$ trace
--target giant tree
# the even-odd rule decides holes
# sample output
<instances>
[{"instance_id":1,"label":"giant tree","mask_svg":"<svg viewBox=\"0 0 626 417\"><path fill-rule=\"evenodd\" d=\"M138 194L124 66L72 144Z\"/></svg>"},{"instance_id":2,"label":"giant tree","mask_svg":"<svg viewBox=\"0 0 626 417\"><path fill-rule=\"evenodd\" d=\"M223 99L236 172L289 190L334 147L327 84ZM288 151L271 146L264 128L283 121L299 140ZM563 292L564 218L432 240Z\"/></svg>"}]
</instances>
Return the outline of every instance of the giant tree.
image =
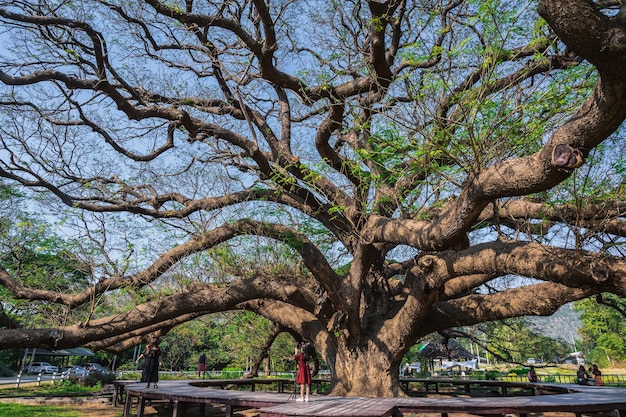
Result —
<instances>
[{"instance_id":1,"label":"giant tree","mask_svg":"<svg viewBox=\"0 0 626 417\"><path fill-rule=\"evenodd\" d=\"M603 292L626 296L626 262L620 248L626 234L623 141L618 134L626 113L626 30L617 1L563 0L524 1L440 0L301 1L121 0L1 0L0 13L3 47L0 63L1 144L0 177L39 196L45 213L65 216L64 232L92 242L102 253L90 255L91 285L68 292L27 287L19 275L0 270L0 281L16 298L80 309L102 297L122 297L131 305L62 326L0 330L0 347L52 345L120 349L206 313L246 308L312 342L331 369L333 395L397 395L400 359L416 340L433 332L511 317L552 314L562 304Z\"/></svg>"}]
</instances>

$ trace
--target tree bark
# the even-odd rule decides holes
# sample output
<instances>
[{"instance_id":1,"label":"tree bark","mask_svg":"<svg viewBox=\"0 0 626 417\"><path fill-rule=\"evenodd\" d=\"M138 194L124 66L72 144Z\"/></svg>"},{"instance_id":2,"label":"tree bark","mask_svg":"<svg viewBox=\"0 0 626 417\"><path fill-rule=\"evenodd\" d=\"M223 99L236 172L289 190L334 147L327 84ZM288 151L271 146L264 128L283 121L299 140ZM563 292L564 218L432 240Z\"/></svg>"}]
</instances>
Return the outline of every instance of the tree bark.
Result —
<instances>
[{"instance_id":1,"label":"tree bark","mask_svg":"<svg viewBox=\"0 0 626 417\"><path fill-rule=\"evenodd\" d=\"M350 349L344 345L338 347L334 361L334 373L332 377L333 386L330 395L341 396L388 397L397 396L403 394L399 385L399 368L401 359L394 356L382 346L373 342L371 342L359 349Z\"/></svg>"}]
</instances>

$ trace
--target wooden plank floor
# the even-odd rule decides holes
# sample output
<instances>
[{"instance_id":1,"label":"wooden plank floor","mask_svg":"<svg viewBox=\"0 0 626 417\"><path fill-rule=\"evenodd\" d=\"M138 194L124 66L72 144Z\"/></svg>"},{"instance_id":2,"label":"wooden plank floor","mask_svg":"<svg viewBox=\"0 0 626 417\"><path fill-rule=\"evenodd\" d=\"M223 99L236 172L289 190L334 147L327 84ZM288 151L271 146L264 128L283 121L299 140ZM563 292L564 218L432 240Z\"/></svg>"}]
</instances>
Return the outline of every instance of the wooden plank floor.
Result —
<instances>
[{"instance_id":1,"label":"wooden plank floor","mask_svg":"<svg viewBox=\"0 0 626 417\"><path fill-rule=\"evenodd\" d=\"M194 386L194 381L161 381L158 388L146 388L144 384L131 384L126 386L127 400L124 409L124 417L131 417L132 399L137 399L141 402L148 400L168 400L177 405L186 403L221 404L226 405L227 415L232 415L233 409L250 408L260 409L260 417L291 417L308 416L331 417L392 417L400 413L430 413L513 414L524 414L538 412L569 412L573 413L596 412L619 410L626 411L626 388L563 386L565 388L578 391L561 394L532 396L494 397L413 397L379 398L332 397L313 395L310 402L296 402L293 394L252 391L226 390ZM137 417L142 417L141 412L142 407L137 407Z\"/></svg>"},{"instance_id":2,"label":"wooden plank floor","mask_svg":"<svg viewBox=\"0 0 626 417\"><path fill-rule=\"evenodd\" d=\"M293 402L267 408L260 409L260 417L285 417L308 416L331 417L393 417L391 416L401 415L393 403L376 398L337 398L323 401L314 396L310 402Z\"/></svg>"}]
</instances>

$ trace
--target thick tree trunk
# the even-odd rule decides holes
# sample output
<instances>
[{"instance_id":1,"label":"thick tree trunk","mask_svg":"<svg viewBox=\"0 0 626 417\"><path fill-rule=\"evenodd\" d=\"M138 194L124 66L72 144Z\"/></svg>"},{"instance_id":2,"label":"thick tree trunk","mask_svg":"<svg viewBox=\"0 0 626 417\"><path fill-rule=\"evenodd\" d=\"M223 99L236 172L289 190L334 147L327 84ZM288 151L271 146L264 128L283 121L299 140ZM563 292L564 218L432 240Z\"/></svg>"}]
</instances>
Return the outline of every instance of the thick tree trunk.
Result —
<instances>
[{"instance_id":1,"label":"thick tree trunk","mask_svg":"<svg viewBox=\"0 0 626 417\"><path fill-rule=\"evenodd\" d=\"M381 352L386 348L370 342L365 347L361 347L358 351L350 350L343 346L338 349L336 358L331 395L342 396L387 397L399 396L403 394L399 386L399 359L390 359L390 352Z\"/></svg>"}]
</instances>

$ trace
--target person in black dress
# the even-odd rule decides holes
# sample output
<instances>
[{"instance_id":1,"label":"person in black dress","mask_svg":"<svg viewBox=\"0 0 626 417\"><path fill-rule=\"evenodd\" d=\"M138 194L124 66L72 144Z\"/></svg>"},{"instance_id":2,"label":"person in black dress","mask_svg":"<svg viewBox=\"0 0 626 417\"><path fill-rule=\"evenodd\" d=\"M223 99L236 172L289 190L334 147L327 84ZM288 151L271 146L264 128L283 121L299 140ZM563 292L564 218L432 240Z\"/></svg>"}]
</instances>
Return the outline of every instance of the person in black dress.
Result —
<instances>
[{"instance_id":1,"label":"person in black dress","mask_svg":"<svg viewBox=\"0 0 626 417\"><path fill-rule=\"evenodd\" d=\"M145 359L141 380L141 382L147 382L147 388L150 388L150 383L154 383L154 388L158 388L158 371L161 364L161 350L158 344L158 338L152 338L146 347L145 351L137 358L136 362L142 359Z\"/></svg>"}]
</instances>

